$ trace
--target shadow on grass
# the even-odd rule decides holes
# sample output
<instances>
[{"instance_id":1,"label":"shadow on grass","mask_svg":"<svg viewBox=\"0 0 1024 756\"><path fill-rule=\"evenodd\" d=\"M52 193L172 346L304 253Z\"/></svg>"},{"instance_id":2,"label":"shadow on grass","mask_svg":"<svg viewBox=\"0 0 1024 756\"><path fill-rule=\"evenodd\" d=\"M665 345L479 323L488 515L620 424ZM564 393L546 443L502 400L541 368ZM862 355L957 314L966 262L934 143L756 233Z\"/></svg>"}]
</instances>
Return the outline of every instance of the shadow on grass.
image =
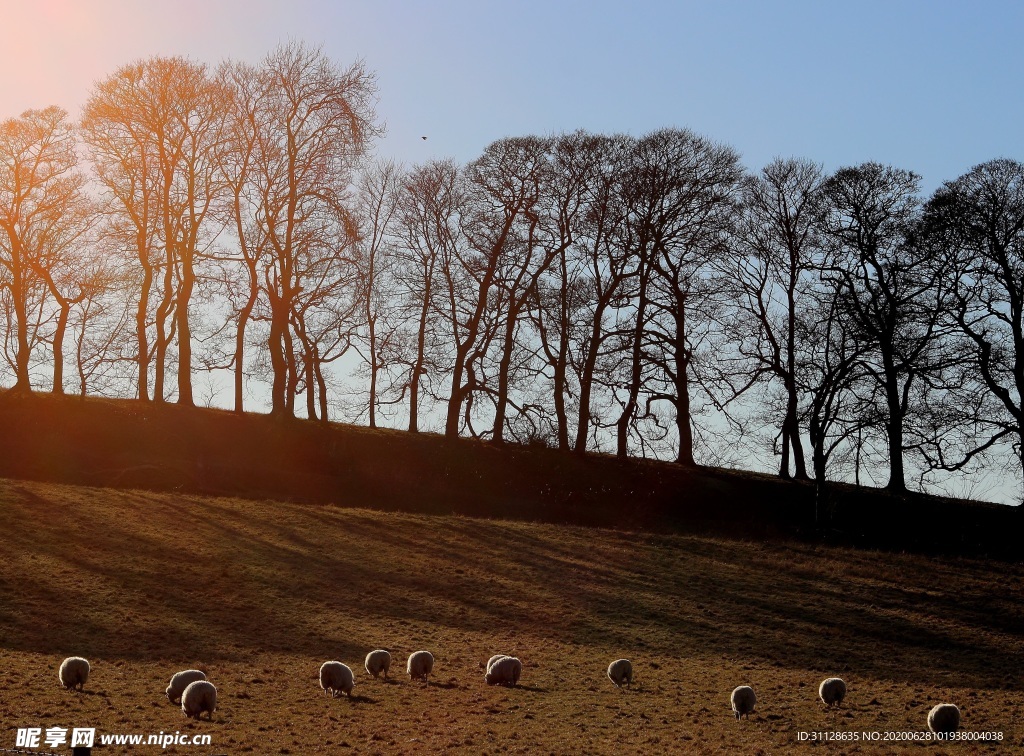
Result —
<instances>
[{"instance_id":1,"label":"shadow on grass","mask_svg":"<svg viewBox=\"0 0 1024 756\"><path fill-rule=\"evenodd\" d=\"M459 684L451 682L444 682L430 681L426 684L430 687L447 690L459 689Z\"/></svg>"},{"instance_id":2,"label":"shadow on grass","mask_svg":"<svg viewBox=\"0 0 1024 756\"><path fill-rule=\"evenodd\" d=\"M378 699L373 698L369 696L359 694L355 694L348 698L352 704L375 704L379 703Z\"/></svg>"},{"instance_id":3,"label":"shadow on grass","mask_svg":"<svg viewBox=\"0 0 1024 756\"><path fill-rule=\"evenodd\" d=\"M520 631L629 656L641 675L645 655L719 657L827 672L849 670L893 680L1021 689L1024 684L1024 567L1016 564L892 554L791 543L769 543L404 514L393 514L279 503L273 504L138 492L0 483L0 522L5 560L0 569L0 647L39 653L140 659L245 660L258 650L322 658L361 659L381 641L360 635L365 626L393 622L413 633L426 628L441 643L449 632L515 636ZM451 689L458 685L431 681L430 686Z\"/></svg>"}]
</instances>

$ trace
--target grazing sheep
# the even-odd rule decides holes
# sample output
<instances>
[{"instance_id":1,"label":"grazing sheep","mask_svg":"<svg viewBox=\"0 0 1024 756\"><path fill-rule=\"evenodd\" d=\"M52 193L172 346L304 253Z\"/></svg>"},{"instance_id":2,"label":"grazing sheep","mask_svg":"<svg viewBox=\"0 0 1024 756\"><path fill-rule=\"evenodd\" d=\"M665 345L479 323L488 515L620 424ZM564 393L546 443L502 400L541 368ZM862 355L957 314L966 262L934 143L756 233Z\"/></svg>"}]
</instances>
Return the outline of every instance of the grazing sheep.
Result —
<instances>
[{"instance_id":1,"label":"grazing sheep","mask_svg":"<svg viewBox=\"0 0 1024 756\"><path fill-rule=\"evenodd\" d=\"M320 667L320 684L326 693L334 697L343 693L348 695L350 699L354 683L354 676L352 670L346 665L337 661L327 661Z\"/></svg>"},{"instance_id":2,"label":"grazing sheep","mask_svg":"<svg viewBox=\"0 0 1024 756\"><path fill-rule=\"evenodd\" d=\"M191 669L178 672L172 676L170 683L165 692L169 701L173 704L179 704L183 691L190 683L201 680L207 680L206 674L199 670Z\"/></svg>"},{"instance_id":3,"label":"grazing sheep","mask_svg":"<svg viewBox=\"0 0 1024 756\"><path fill-rule=\"evenodd\" d=\"M91 669L89 663L86 659L79 657L67 657L61 664L59 670L59 679L62 686L66 689L72 689L77 686L80 691L84 689L84 685L88 678Z\"/></svg>"},{"instance_id":4,"label":"grazing sheep","mask_svg":"<svg viewBox=\"0 0 1024 756\"><path fill-rule=\"evenodd\" d=\"M426 651L421 650L410 655L407 662L407 672L411 679L421 679L426 682L429 675L432 671L434 660L432 654Z\"/></svg>"},{"instance_id":5,"label":"grazing sheep","mask_svg":"<svg viewBox=\"0 0 1024 756\"><path fill-rule=\"evenodd\" d=\"M181 707L184 716L198 720L204 711L208 713L208 717L212 722L212 715L216 709L217 699L217 689L213 684L205 680L196 680L186 686L181 696Z\"/></svg>"},{"instance_id":6,"label":"grazing sheep","mask_svg":"<svg viewBox=\"0 0 1024 756\"><path fill-rule=\"evenodd\" d=\"M627 659L618 659L610 664L607 670L607 676L616 687L622 687L623 684L630 687L633 674L631 662Z\"/></svg>"},{"instance_id":7,"label":"grazing sheep","mask_svg":"<svg viewBox=\"0 0 1024 756\"><path fill-rule=\"evenodd\" d=\"M939 704L930 710L927 718L927 722L929 729L932 733L953 733L958 730L960 723L960 711L956 705L950 704Z\"/></svg>"},{"instance_id":8,"label":"grazing sheep","mask_svg":"<svg viewBox=\"0 0 1024 756\"><path fill-rule=\"evenodd\" d=\"M756 702L756 696L753 689L749 686L739 686L731 693L731 706L738 721L744 714L749 718L749 714L753 712Z\"/></svg>"},{"instance_id":9,"label":"grazing sheep","mask_svg":"<svg viewBox=\"0 0 1024 756\"><path fill-rule=\"evenodd\" d=\"M819 687L819 697L824 704L829 707L841 705L845 697L847 689L844 681L841 678L834 677L823 680Z\"/></svg>"},{"instance_id":10,"label":"grazing sheep","mask_svg":"<svg viewBox=\"0 0 1024 756\"><path fill-rule=\"evenodd\" d=\"M392 657L388 651L380 649L372 651L366 655L364 664L366 671L376 679L379 674L383 673L385 679L387 679Z\"/></svg>"},{"instance_id":11,"label":"grazing sheep","mask_svg":"<svg viewBox=\"0 0 1024 756\"><path fill-rule=\"evenodd\" d=\"M522 670L522 664L519 658L504 656L492 662L485 675L485 680L488 685L493 685L500 684L512 687L516 686L521 676Z\"/></svg>"}]
</instances>

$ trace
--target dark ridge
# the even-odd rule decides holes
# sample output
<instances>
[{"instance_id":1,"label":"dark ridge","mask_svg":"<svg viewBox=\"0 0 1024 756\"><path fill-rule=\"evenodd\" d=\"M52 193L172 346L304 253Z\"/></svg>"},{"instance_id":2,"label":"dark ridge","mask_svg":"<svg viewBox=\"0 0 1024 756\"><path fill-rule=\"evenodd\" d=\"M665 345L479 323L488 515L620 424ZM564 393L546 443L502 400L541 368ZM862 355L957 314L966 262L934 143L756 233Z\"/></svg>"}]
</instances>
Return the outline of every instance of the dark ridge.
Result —
<instances>
[{"instance_id":1,"label":"dark ridge","mask_svg":"<svg viewBox=\"0 0 1024 756\"><path fill-rule=\"evenodd\" d=\"M369 428L143 402L4 392L0 397L0 476L105 487L184 492L442 514L529 520L639 530L713 534L756 539L790 538L889 550L1021 559L1020 536L1024 519L1022 508L914 494L895 496L884 491L831 484L816 504L815 486L757 473L710 468L685 468L672 463L567 453L541 447L497 446L468 439L449 440L434 434Z\"/></svg>"}]
</instances>

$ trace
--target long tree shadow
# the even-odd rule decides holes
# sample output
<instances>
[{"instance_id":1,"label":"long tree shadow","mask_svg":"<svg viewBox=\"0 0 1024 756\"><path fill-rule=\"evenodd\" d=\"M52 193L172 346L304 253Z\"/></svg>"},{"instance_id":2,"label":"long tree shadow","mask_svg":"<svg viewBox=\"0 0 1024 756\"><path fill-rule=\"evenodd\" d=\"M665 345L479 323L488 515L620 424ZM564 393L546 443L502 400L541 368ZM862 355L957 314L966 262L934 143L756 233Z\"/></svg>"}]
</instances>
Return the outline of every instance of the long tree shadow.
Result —
<instances>
[{"instance_id":1,"label":"long tree shadow","mask_svg":"<svg viewBox=\"0 0 1024 756\"><path fill-rule=\"evenodd\" d=\"M379 644L353 630L369 617L435 629L438 634L472 631L513 637L523 631L562 641L664 656L715 656L811 669L853 669L885 679L946 684L951 673L965 686L1021 688L1024 661L1024 567L1015 564L888 554L789 543L775 544L407 514L394 515L291 504L272 505L147 493L67 490L67 501L22 485L8 487L0 514L8 561L0 570L0 644L7 648L54 654L71 652L141 659L248 658L254 649L323 658L360 659ZM102 508L89 498L103 496Z\"/></svg>"}]
</instances>

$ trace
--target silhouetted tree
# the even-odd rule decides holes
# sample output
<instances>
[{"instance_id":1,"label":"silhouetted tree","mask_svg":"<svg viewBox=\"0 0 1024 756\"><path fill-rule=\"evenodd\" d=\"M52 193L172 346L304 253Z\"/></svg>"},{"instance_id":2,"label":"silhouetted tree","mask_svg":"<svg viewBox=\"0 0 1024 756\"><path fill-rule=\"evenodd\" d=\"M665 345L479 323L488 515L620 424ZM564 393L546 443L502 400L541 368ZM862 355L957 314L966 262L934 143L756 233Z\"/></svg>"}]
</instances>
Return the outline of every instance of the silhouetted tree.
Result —
<instances>
[{"instance_id":1,"label":"silhouetted tree","mask_svg":"<svg viewBox=\"0 0 1024 756\"><path fill-rule=\"evenodd\" d=\"M524 315L531 300L535 296L537 281L573 240L560 216L561 212L556 194L554 172L549 156L553 140L537 138L524 138L516 145L519 152L514 161L502 162L501 169L512 173L498 173L490 178L492 194L514 202L519 200L504 194L504 187L513 181L522 182L524 202L520 222L506 241L500 264L501 272L497 279L498 301L504 304L499 315L501 328L497 365L497 380L493 395L494 409L491 437L497 444L503 441L513 382L513 357L518 348L524 347L527 340L519 335L525 320ZM498 187L502 188L500 194L494 190Z\"/></svg>"},{"instance_id":2,"label":"silhouetted tree","mask_svg":"<svg viewBox=\"0 0 1024 756\"><path fill-rule=\"evenodd\" d=\"M409 394L409 431L419 431L421 412L421 399L432 381L451 367L451 347L458 337L460 305L469 295L470 277L461 263L467 254L461 223L465 188L456 165L451 161L433 161L414 168L405 177L400 195L396 232L394 276L398 295L396 303L399 315L414 328L412 333L404 331L406 348L396 350L394 362L401 364L404 375L398 381L400 390Z\"/></svg>"},{"instance_id":3,"label":"silhouetted tree","mask_svg":"<svg viewBox=\"0 0 1024 756\"><path fill-rule=\"evenodd\" d=\"M789 478L791 459L796 479L807 479L803 447L800 438L797 364L798 300L815 275L821 256L815 237L815 204L823 176L820 166L808 161L777 159L744 182L743 209L738 229L739 253L736 259L738 266L735 278L739 286L740 306L755 323L752 339L738 341L742 353L754 362L754 371L781 382L785 404L781 427L781 450L780 477Z\"/></svg>"},{"instance_id":4,"label":"silhouetted tree","mask_svg":"<svg viewBox=\"0 0 1024 756\"><path fill-rule=\"evenodd\" d=\"M446 268L453 304L454 361L445 427L446 437L458 436L463 409L471 413L472 393L485 384L477 376L497 323L484 319L487 308L497 305L499 277L510 280L526 268L513 264L509 271L503 268L516 253L527 254L521 245L514 249L516 226L531 223L530 216L539 198L538 170L541 164L543 147L536 138L503 139L488 146L481 157L472 162L465 170L465 197L461 215L466 247L453 249L458 267ZM464 274L470 279L461 286L464 297L455 296L453 287Z\"/></svg>"},{"instance_id":5,"label":"silhouetted tree","mask_svg":"<svg viewBox=\"0 0 1024 756\"><path fill-rule=\"evenodd\" d=\"M254 180L255 166L263 133L258 119L262 116L261 102L266 93L265 84L257 67L234 61L223 63L218 72L218 80L230 101L223 128L223 147L218 153L220 171L225 184L223 213L234 242L226 256L227 263L223 277L229 300L234 303L234 348L227 366L233 367L233 404L235 413L243 413L246 366L247 328L256 315L260 299L260 271L269 248L268 231L260 219L260 190Z\"/></svg>"},{"instance_id":6,"label":"silhouetted tree","mask_svg":"<svg viewBox=\"0 0 1024 756\"><path fill-rule=\"evenodd\" d=\"M955 412L970 431L956 452L938 440L930 450L929 460L938 469L961 470L977 455L1004 440L1011 440L1020 461L1024 465L1024 165L1014 160L998 159L975 166L971 171L939 188L926 206L924 230L927 239L944 258L951 294L946 304L948 313L963 337L959 347L969 356L969 369L948 412Z\"/></svg>"},{"instance_id":7,"label":"silhouetted tree","mask_svg":"<svg viewBox=\"0 0 1024 756\"><path fill-rule=\"evenodd\" d=\"M646 381L648 397L643 417L650 417L652 402L665 401L672 407L677 436L677 462L694 465L692 382L703 383L698 360L700 345L707 338L713 299L709 285L710 263L726 252L725 235L736 204L742 172L735 152L685 130L667 129L649 134L638 142L623 177L626 214L626 247L636 255L638 267L635 301L635 319L630 338L630 355L623 410L617 422L617 454L625 457L630 428L638 412L640 392Z\"/></svg>"},{"instance_id":8,"label":"silhouetted tree","mask_svg":"<svg viewBox=\"0 0 1024 756\"><path fill-rule=\"evenodd\" d=\"M578 413L573 448L578 453L585 453L591 430L597 426L593 397L599 381L610 368L601 363L613 361L615 349L610 346L618 336L614 320L619 304L626 301L625 286L639 274L638 257L620 243L626 218L626 209L622 194L621 173L627 165L635 140L622 136L595 138L563 158L577 160L585 178L586 206L576 243L569 250L565 265L568 273L561 288L563 301L559 307L567 307L565 319L573 309L580 309L579 334L570 357L579 387Z\"/></svg>"},{"instance_id":9,"label":"silhouetted tree","mask_svg":"<svg viewBox=\"0 0 1024 756\"><path fill-rule=\"evenodd\" d=\"M396 256L390 246L393 242L393 227L399 206L401 169L393 162L378 162L361 173L358 188L356 214L361 226L360 239L357 246L361 283L362 319L365 332L360 340L364 348L357 348L366 365L369 377L368 422L371 428L377 427L377 408L380 400L378 386L379 377L386 366L383 359L397 333L397 328L389 324L387 315L394 306L394 288L391 268Z\"/></svg>"},{"instance_id":10,"label":"silhouetted tree","mask_svg":"<svg viewBox=\"0 0 1024 756\"><path fill-rule=\"evenodd\" d=\"M570 449L570 404L578 378L577 362L586 349L584 344L594 304L588 262L595 245L591 233L597 224L590 222L601 215L601 162L605 157L607 138L582 132L558 136L552 142L546 179L538 208L539 226L538 243L544 245L551 259L537 268L529 289L530 298L529 315L540 349L535 351L540 362L532 375L549 374L554 436L560 449ZM583 421L584 445L589 424L589 410ZM598 314L599 330L604 318ZM608 307L605 300L599 307ZM586 402L590 397L588 384Z\"/></svg>"},{"instance_id":11,"label":"silhouetted tree","mask_svg":"<svg viewBox=\"0 0 1024 756\"><path fill-rule=\"evenodd\" d=\"M868 162L860 166L841 169L824 183L820 228L832 255L825 274L836 283L842 313L864 345L860 349L862 366L882 394L880 418L888 448L889 490L901 492L906 490L904 454L911 445L906 437L908 417L936 371L941 369L944 358L940 349L940 321L946 297L939 266L924 246L917 244L911 234L919 213L919 177L914 173Z\"/></svg>"},{"instance_id":12,"label":"silhouetted tree","mask_svg":"<svg viewBox=\"0 0 1024 756\"><path fill-rule=\"evenodd\" d=\"M292 42L271 53L260 66L260 90L253 119L256 139L251 165L247 166L251 187L247 197L259 227L261 285L268 298L270 325L267 347L273 374L272 415L292 415L300 361L308 361L306 380L320 380L322 364L337 357L337 346L346 347L343 334L329 354L320 348L313 350L309 341L289 331L295 322L309 324L312 310L338 315L325 291L341 280L355 282L355 261L351 248L357 236L357 225L348 207L348 189L353 169L379 130L374 120L375 79L359 62L341 70L321 52ZM322 324L313 329L324 333L337 331Z\"/></svg>"}]
</instances>

